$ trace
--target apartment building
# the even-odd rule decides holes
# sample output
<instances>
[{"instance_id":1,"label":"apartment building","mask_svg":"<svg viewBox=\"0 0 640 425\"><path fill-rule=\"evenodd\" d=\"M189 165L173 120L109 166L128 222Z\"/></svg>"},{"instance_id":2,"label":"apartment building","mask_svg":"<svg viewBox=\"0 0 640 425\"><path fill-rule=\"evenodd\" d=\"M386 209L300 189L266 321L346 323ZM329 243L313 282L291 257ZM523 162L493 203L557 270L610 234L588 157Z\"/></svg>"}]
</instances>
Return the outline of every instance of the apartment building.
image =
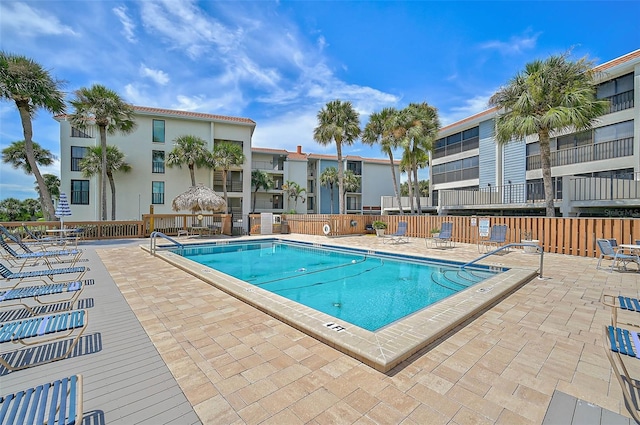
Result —
<instances>
[{"instance_id":1,"label":"apartment building","mask_svg":"<svg viewBox=\"0 0 640 425\"><path fill-rule=\"evenodd\" d=\"M640 217L640 84L640 49L595 67L600 77L597 88L597 97L610 100L610 111L601 118L592 130L577 133L568 131L552 135L551 146L551 169L558 216L607 216ZM496 109L492 108L442 128L431 155L430 172L431 208L440 214L531 215L544 215L545 211L539 143L535 135L503 145L497 145L494 135Z\"/></svg>"},{"instance_id":2,"label":"apartment building","mask_svg":"<svg viewBox=\"0 0 640 425\"><path fill-rule=\"evenodd\" d=\"M211 151L217 142L226 141L240 144L246 159L243 165L230 170L224 182L221 171L195 168L196 183L201 183L221 194L226 184L229 212L236 217L245 217L254 210L251 177L252 170L268 171L275 183L275 187L268 191L260 190L256 195L255 212L285 212L293 210L302 213L329 213L331 209L331 194L328 188L321 186L319 178L321 172L329 166L338 167L336 156L303 153L300 146L294 153L284 150L252 147L252 138L256 125L252 119L200 113L135 106L136 130L128 135L117 134L108 136L107 143L117 147L125 156L125 161L132 167L129 173L118 172L114 174L116 193L116 220L138 219L152 209L155 214L172 214L172 199L192 186L188 167L168 167L165 161L178 136L193 135L204 139ZM70 202L74 220L100 220L100 176L84 177L79 165L88 148L101 145L97 128L82 130L73 128L65 115L55 117L60 125L61 163L61 191L67 193ZM345 169L351 169L361 180L360 186L356 191L345 193L349 213L369 213L380 212L380 196L393 194L389 162L384 160L347 156L342 165ZM306 190L298 200L287 197L282 185L288 181L294 181ZM111 192L108 184L107 215L111 217ZM337 184L333 196L334 205L333 212L338 213ZM398 164L394 170L399 177Z\"/></svg>"}]
</instances>

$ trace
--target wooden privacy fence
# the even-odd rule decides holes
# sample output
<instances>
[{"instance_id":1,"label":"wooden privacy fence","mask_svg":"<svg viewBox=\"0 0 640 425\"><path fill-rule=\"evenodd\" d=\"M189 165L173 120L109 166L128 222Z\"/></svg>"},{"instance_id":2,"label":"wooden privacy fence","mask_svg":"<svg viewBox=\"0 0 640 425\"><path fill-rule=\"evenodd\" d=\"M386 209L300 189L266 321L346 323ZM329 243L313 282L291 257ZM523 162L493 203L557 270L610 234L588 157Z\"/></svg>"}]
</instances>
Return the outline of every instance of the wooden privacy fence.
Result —
<instances>
[{"instance_id":1,"label":"wooden privacy fence","mask_svg":"<svg viewBox=\"0 0 640 425\"><path fill-rule=\"evenodd\" d=\"M633 243L640 238L640 220L631 218L579 218L448 216L393 216L308 214L282 214L282 220L287 226L274 226L274 233L286 228L287 232L314 235L324 235L328 225L327 237L363 234L367 233L366 226L377 220L387 223L387 233L395 233L400 221L406 221L408 225L407 236L417 238L430 237L432 229L439 229L443 222L453 222L453 241L460 243L476 244L479 239L478 223L482 220L489 220L489 225L503 224L508 226L507 243L516 243L528 238L537 239L545 252L591 257L600 256L595 243L598 238L614 238L620 243ZM144 216L142 221L64 221L65 228L83 228L83 239L147 238L153 229L171 236L177 235L179 230L187 230L196 226L220 226L223 234L232 235L232 216L228 214L204 214L201 221L195 214L157 214ZM48 230L60 228L60 221L38 222L25 222L31 229L44 233ZM22 236L27 236L22 227L22 222L3 222L2 225ZM260 225L251 225L251 233L259 235ZM251 222L259 222L259 215L251 215Z\"/></svg>"},{"instance_id":2,"label":"wooden privacy fence","mask_svg":"<svg viewBox=\"0 0 640 425\"><path fill-rule=\"evenodd\" d=\"M478 223L483 219L489 220L489 225L503 224L508 226L507 243L516 243L528 238L538 240L545 252L549 252L588 257L598 257L599 253L596 246L596 238L614 238L620 243L633 243L640 238L640 220L627 218L558 218L536 217L517 217L421 216L406 216L332 215L282 215L287 220L291 233L323 235L323 225L328 224L331 230L329 236L334 236L365 233L365 226L377 220L387 223L386 233L395 233L399 221L406 221L408 225L407 236L418 238L430 237L432 229L439 229L443 222L453 222L453 238L454 242L474 244L479 241ZM471 223L475 218L475 226Z\"/></svg>"}]
</instances>

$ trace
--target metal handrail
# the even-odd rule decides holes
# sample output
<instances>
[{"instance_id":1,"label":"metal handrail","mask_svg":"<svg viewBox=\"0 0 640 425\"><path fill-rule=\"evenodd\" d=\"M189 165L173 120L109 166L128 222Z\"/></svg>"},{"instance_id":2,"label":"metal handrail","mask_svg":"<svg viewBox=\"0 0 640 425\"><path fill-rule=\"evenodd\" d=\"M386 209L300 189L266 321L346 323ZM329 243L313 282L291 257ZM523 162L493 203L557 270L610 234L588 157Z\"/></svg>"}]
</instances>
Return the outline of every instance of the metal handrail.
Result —
<instances>
[{"instance_id":1,"label":"metal handrail","mask_svg":"<svg viewBox=\"0 0 640 425\"><path fill-rule=\"evenodd\" d=\"M539 274L538 278L541 279L543 278L543 264L544 252L541 246L533 243L511 243L502 246L481 256L476 259L461 266L461 268L464 268L475 263L496 253L508 248L513 247L535 247L540 254L540 263Z\"/></svg>"},{"instance_id":2,"label":"metal handrail","mask_svg":"<svg viewBox=\"0 0 640 425\"><path fill-rule=\"evenodd\" d=\"M155 231L151 233L150 238L150 254L155 255L157 245L156 241L156 237L161 237L171 242L181 248L184 248L184 245L180 243L172 238L159 231Z\"/></svg>"}]
</instances>

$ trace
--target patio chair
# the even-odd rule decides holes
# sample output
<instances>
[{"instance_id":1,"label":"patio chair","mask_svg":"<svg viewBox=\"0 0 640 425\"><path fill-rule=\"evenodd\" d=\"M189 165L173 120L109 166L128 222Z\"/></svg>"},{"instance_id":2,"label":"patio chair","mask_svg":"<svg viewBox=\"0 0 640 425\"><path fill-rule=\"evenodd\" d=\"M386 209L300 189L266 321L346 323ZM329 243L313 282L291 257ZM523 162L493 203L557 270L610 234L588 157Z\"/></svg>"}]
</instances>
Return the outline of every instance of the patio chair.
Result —
<instances>
[{"instance_id":1,"label":"patio chair","mask_svg":"<svg viewBox=\"0 0 640 425\"><path fill-rule=\"evenodd\" d=\"M88 317L86 310L74 310L76 311L65 312L0 323L0 345L10 342L14 344L19 344L30 347L40 344L64 340L77 332L70 344L64 344L64 349L47 349L45 356L34 356L34 362L26 362L21 358L22 364L13 365L4 356L0 356L0 364L10 371L14 371L48 363L66 358L73 350L87 327Z\"/></svg>"},{"instance_id":2,"label":"patio chair","mask_svg":"<svg viewBox=\"0 0 640 425\"><path fill-rule=\"evenodd\" d=\"M436 247L453 247L452 233L453 229L453 222L443 222L438 236L433 238L433 243L434 241Z\"/></svg>"},{"instance_id":3,"label":"patio chair","mask_svg":"<svg viewBox=\"0 0 640 425\"><path fill-rule=\"evenodd\" d=\"M66 282L74 280L81 280L84 274L90 269L84 266L76 267L58 268L38 270L29 271L13 272L2 263L0 263L0 276L7 281L16 280L12 288L16 287L24 281L30 281L34 280L44 282L43 277L48 278L51 282L56 283ZM65 280L56 281L56 276L63 276L64 274ZM65 275L73 275L76 274L75 279Z\"/></svg>"},{"instance_id":4,"label":"patio chair","mask_svg":"<svg viewBox=\"0 0 640 425\"><path fill-rule=\"evenodd\" d=\"M602 340L605 352L615 375L620 385L628 412L637 423L640 423L640 416L635 400L639 400L640 381L634 379L629 371L631 368L635 373L635 377L639 376L640 369L636 363L639 359L636 356L639 348L631 342L638 340L638 333L611 326L605 326Z\"/></svg>"},{"instance_id":5,"label":"patio chair","mask_svg":"<svg viewBox=\"0 0 640 425\"><path fill-rule=\"evenodd\" d=\"M613 248L609 239L597 239L597 244L601 253L597 264L596 269L600 269L602 260L606 258L611 258L612 262L608 272L612 272L617 263L622 262L622 266L625 271L627 270L627 264L631 262L636 263L640 268L640 259L637 254L625 254L618 250Z\"/></svg>"},{"instance_id":6,"label":"patio chair","mask_svg":"<svg viewBox=\"0 0 640 425\"><path fill-rule=\"evenodd\" d=\"M407 229L407 222L402 221L398 223L398 227L396 232L392 234L386 235L384 236L383 243L405 243L409 242L409 241L406 235Z\"/></svg>"},{"instance_id":7,"label":"patio chair","mask_svg":"<svg viewBox=\"0 0 640 425\"><path fill-rule=\"evenodd\" d=\"M0 396L0 423L17 424L53 425L58 424L78 425L82 423L83 415L83 379L81 374L68 377L11 394Z\"/></svg>"},{"instance_id":8,"label":"patio chair","mask_svg":"<svg viewBox=\"0 0 640 425\"><path fill-rule=\"evenodd\" d=\"M485 251L489 251L489 249L493 247L495 249L505 244L507 236L508 230L508 225L494 225L490 230L490 235L489 239L483 240L479 242Z\"/></svg>"},{"instance_id":9,"label":"patio chair","mask_svg":"<svg viewBox=\"0 0 640 425\"><path fill-rule=\"evenodd\" d=\"M0 291L0 308L15 306L22 306L32 315L36 315L36 311L26 301L30 299L41 306L62 303L67 305L66 310L71 309L77 300L84 287L82 281L74 281L72 282L60 283L16 288Z\"/></svg>"},{"instance_id":10,"label":"patio chair","mask_svg":"<svg viewBox=\"0 0 640 425\"><path fill-rule=\"evenodd\" d=\"M1 255L9 264L15 267L20 267L20 271L27 265L37 265L39 260L43 260L46 265L51 269L53 264L68 263L73 267L80 259L83 251L75 249L71 250L45 251L33 252L26 246L24 247L27 251L23 253L18 253L4 240L4 236L0 235L0 245L4 251ZM62 259L66 256L69 259Z\"/></svg>"},{"instance_id":11,"label":"patio chair","mask_svg":"<svg viewBox=\"0 0 640 425\"><path fill-rule=\"evenodd\" d=\"M22 243L31 246L38 246L41 250L46 250L52 246L62 247L63 249L67 247L68 242L75 241L75 245L77 249L77 243L80 233L84 234L84 229L81 229L77 236L72 234L69 238L63 238L51 236L40 236L35 234L27 225L23 223L23 228L28 237L27 241L22 241ZM76 229L71 233L76 233Z\"/></svg>"}]
</instances>

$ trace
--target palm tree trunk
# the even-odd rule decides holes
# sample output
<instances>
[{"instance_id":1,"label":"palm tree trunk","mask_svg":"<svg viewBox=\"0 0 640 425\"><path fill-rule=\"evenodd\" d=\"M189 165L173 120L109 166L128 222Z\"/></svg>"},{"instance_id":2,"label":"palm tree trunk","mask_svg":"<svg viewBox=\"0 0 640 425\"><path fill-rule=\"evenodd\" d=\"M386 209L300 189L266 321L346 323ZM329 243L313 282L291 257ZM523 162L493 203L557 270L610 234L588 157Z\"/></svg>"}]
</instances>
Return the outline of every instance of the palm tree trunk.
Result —
<instances>
[{"instance_id":1,"label":"palm tree trunk","mask_svg":"<svg viewBox=\"0 0 640 425\"><path fill-rule=\"evenodd\" d=\"M555 217L555 213L554 198L555 196L552 183L551 170L550 151L549 130L543 130L539 132L540 151L541 157L541 162L545 195L546 215L548 217Z\"/></svg>"},{"instance_id":2,"label":"palm tree trunk","mask_svg":"<svg viewBox=\"0 0 640 425\"><path fill-rule=\"evenodd\" d=\"M55 211L50 193L40 172L35 158L35 154L33 149L32 136L33 134L31 116L29 112L29 106L27 101L22 102L16 101L16 102L22 122L25 145L25 151L28 163L31 168L32 172L36 178L40 193L40 197L41 209L47 221L52 220L55 215Z\"/></svg>"},{"instance_id":3,"label":"palm tree trunk","mask_svg":"<svg viewBox=\"0 0 640 425\"><path fill-rule=\"evenodd\" d=\"M411 213L414 213L414 205L413 188L411 172L411 166L407 171L407 180L408 192L410 205L410 209Z\"/></svg>"},{"instance_id":4,"label":"palm tree trunk","mask_svg":"<svg viewBox=\"0 0 640 425\"><path fill-rule=\"evenodd\" d=\"M229 207L227 189L227 170L223 168L222 172L223 182L223 192L226 205L226 211L224 212L228 213L229 211Z\"/></svg>"},{"instance_id":5,"label":"palm tree trunk","mask_svg":"<svg viewBox=\"0 0 640 425\"><path fill-rule=\"evenodd\" d=\"M421 214L421 210L420 195L421 195L419 187L418 168L417 162L413 167L414 179L414 193L416 200L416 214Z\"/></svg>"},{"instance_id":6,"label":"palm tree trunk","mask_svg":"<svg viewBox=\"0 0 640 425\"><path fill-rule=\"evenodd\" d=\"M107 153L106 130L106 125L99 125L100 138L101 144L101 152L102 156L101 163L101 220L106 222L107 218L107 197L106 193L107 177Z\"/></svg>"},{"instance_id":7,"label":"palm tree trunk","mask_svg":"<svg viewBox=\"0 0 640 425\"><path fill-rule=\"evenodd\" d=\"M333 215L334 211L333 212L334 199L334 195L333 197L334 192L334 188L332 183L330 186L330 214Z\"/></svg>"},{"instance_id":8,"label":"palm tree trunk","mask_svg":"<svg viewBox=\"0 0 640 425\"><path fill-rule=\"evenodd\" d=\"M194 166L193 164L189 164L188 166L190 173L191 182L191 186L196 186L195 179L195 173Z\"/></svg>"},{"instance_id":9,"label":"palm tree trunk","mask_svg":"<svg viewBox=\"0 0 640 425\"><path fill-rule=\"evenodd\" d=\"M112 221L116 221L116 189L114 180L113 175L111 172L107 172L107 176L110 184L111 194L111 203L112 201L111 210L111 217Z\"/></svg>"},{"instance_id":10,"label":"palm tree trunk","mask_svg":"<svg viewBox=\"0 0 640 425\"><path fill-rule=\"evenodd\" d=\"M397 199L399 208L399 213L400 215L404 215L403 207L402 206L400 192L398 187L397 178L395 174L395 166L393 157L393 153L389 149L389 156L391 168L393 187L394 187L395 195Z\"/></svg>"},{"instance_id":11,"label":"palm tree trunk","mask_svg":"<svg viewBox=\"0 0 640 425\"><path fill-rule=\"evenodd\" d=\"M336 146L338 166L338 187L340 196L339 197L339 210L338 214L344 214L344 200L342 194L344 191L344 173L343 166L341 145L341 141L336 140Z\"/></svg>"}]
</instances>

